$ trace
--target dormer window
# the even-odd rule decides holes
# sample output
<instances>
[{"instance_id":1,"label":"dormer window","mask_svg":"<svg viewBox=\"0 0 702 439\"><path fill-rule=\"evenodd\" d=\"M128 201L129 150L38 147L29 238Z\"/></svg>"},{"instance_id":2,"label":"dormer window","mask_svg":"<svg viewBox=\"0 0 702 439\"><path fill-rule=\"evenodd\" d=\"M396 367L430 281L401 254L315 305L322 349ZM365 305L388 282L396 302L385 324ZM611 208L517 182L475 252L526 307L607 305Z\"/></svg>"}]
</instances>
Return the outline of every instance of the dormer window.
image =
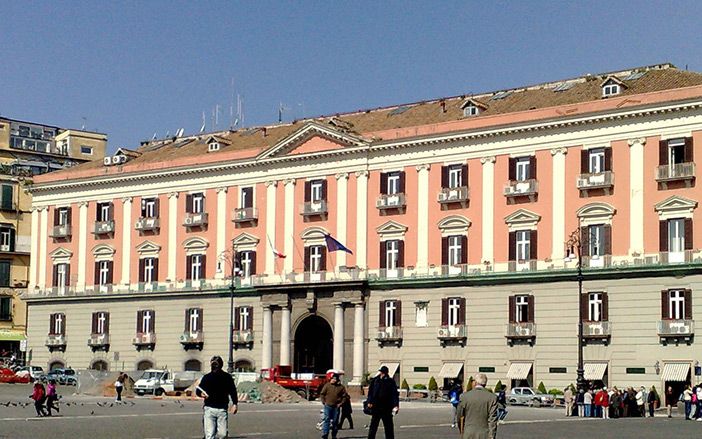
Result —
<instances>
[{"instance_id":1,"label":"dormer window","mask_svg":"<svg viewBox=\"0 0 702 439\"><path fill-rule=\"evenodd\" d=\"M208 144L208 152L212 152L219 151L220 149L220 143L215 141Z\"/></svg>"},{"instance_id":2,"label":"dormer window","mask_svg":"<svg viewBox=\"0 0 702 439\"><path fill-rule=\"evenodd\" d=\"M621 82L618 78L611 76L604 80L601 84L602 92L602 97L605 98L617 95L621 93L626 86L625 84Z\"/></svg>"},{"instance_id":3,"label":"dormer window","mask_svg":"<svg viewBox=\"0 0 702 439\"><path fill-rule=\"evenodd\" d=\"M463 108L463 116L466 117L470 117L479 115L480 111L480 109L476 106L472 104L470 104Z\"/></svg>"},{"instance_id":4,"label":"dormer window","mask_svg":"<svg viewBox=\"0 0 702 439\"><path fill-rule=\"evenodd\" d=\"M222 138L217 136L209 136L206 141L206 143L208 146L208 152L216 152L220 150L222 146L226 146L230 144L230 143L226 138Z\"/></svg>"}]
</instances>

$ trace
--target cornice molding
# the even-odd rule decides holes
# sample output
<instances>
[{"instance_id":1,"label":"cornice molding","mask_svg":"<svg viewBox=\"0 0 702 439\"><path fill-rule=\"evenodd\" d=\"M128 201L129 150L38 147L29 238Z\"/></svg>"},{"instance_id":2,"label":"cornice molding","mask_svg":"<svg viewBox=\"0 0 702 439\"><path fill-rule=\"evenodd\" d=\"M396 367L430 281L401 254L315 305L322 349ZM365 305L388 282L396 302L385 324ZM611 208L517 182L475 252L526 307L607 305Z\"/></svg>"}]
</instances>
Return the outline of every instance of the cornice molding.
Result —
<instances>
[{"instance_id":1,"label":"cornice molding","mask_svg":"<svg viewBox=\"0 0 702 439\"><path fill-rule=\"evenodd\" d=\"M552 156L555 156L559 154L566 155L568 151L567 152L567 148L563 147L561 148L554 148L550 150Z\"/></svg>"},{"instance_id":2,"label":"cornice molding","mask_svg":"<svg viewBox=\"0 0 702 439\"><path fill-rule=\"evenodd\" d=\"M485 156L487 157L482 157L480 160L481 164L485 165L486 164L494 164L496 161L496 156Z\"/></svg>"},{"instance_id":3,"label":"cornice molding","mask_svg":"<svg viewBox=\"0 0 702 439\"><path fill-rule=\"evenodd\" d=\"M637 138L629 139L628 142L627 142L630 147L635 145L638 144L645 146L646 142L646 138L642 138Z\"/></svg>"}]
</instances>

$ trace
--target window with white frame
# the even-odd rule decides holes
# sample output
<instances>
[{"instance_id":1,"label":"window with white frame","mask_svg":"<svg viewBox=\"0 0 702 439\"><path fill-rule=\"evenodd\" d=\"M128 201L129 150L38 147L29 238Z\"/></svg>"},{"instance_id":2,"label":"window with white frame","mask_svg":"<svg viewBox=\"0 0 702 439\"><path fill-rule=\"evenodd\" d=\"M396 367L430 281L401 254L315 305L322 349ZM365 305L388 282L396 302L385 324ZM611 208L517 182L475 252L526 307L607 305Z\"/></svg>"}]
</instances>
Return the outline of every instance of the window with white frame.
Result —
<instances>
[{"instance_id":1,"label":"window with white frame","mask_svg":"<svg viewBox=\"0 0 702 439\"><path fill-rule=\"evenodd\" d=\"M151 310L145 310L139 312L140 320L140 325L141 333L146 334L153 333L155 313Z\"/></svg>"},{"instance_id":2,"label":"window with white frame","mask_svg":"<svg viewBox=\"0 0 702 439\"><path fill-rule=\"evenodd\" d=\"M187 330L192 333L199 331L202 326L202 313L200 308L192 308L188 310Z\"/></svg>"},{"instance_id":3,"label":"window with white frame","mask_svg":"<svg viewBox=\"0 0 702 439\"><path fill-rule=\"evenodd\" d=\"M478 116L480 111L478 107L472 104L470 104L465 107L464 106L463 113L464 117Z\"/></svg>"},{"instance_id":4,"label":"window with white frame","mask_svg":"<svg viewBox=\"0 0 702 439\"><path fill-rule=\"evenodd\" d=\"M151 283L156 282L157 277L156 268L156 258L143 258L143 268L144 272L143 273L143 283Z\"/></svg>"},{"instance_id":5,"label":"window with white frame","mask_svg":"<svg viewBox=\"0 0 702 439\"><path fill-rule=\"evenodd\" d=\"M459 318L461 310L461 302L460 298L448 298L448 326L454 326L459 324L460 318Z\"/></svg>"},{"instance_id":6,"label":"window with white frame","mask_svg":"<svg viewBox=\"0 0 702 439\"><path fill-rule=\"evenodd\" d=\"M241 272L242 277L250 277L254 270L253 264L254 264L254 251L240 251L239 254L239 261Z\"/></svg>"},{"instance_id":7,"label":"window with white frame","mask_svg":"<svg viewBox=\"0 0 702 439\"><path fill-rule=\"evenodd\" d=\"M112 203L106 202L104 203L99 203L98 206L98 221L103 222L110 221L111 217L111 215Z\"/></svg>"},{"instance_id":8,"label":"window with white frame","mask_svg":"<svg viewBox=\"0 0 702 439\"><path fill-rule=\"evenodd\" d=\"M200 193L195 193L197 194L192 194L192 205L191 207L192 213L203 213L204 209L204 194Z\"/></svg>"},{"instance_id":9,"label":"window with white frame","mask_svg":"<svg viewBox=\"0 0 702 439\"><path fill-rule=\"evenodd\" d=\"M253 207L253 187L242 187L240 190L240 208L248 208Z\"/></svg>"},{"instance_id":10,"label":"window with white frame","mask_svg":"<svg viewBox=\"0 0 702 439\"><path fill-rule=\"evenodd\" d=\"M156 218L156 199L154 198L142 199L142 210L141 214L143 218Z\"/></svg>"},{"instance_id":11,"label":"window with white frame","mask_svg":"<svg viewBox=\"0 0 702 439\"><path fill-rule=\"evenodd\" d=\"M603 293L588 293L588 320L591 321L598 322L602 321L603 309Z\"/></svg>"},{"instance_id":12,"label":"window with white frame","mask_svg":"<svg viewBox=\"0 0 702 439\"><path fill-rule=\"evenodd\" d=\"M680 138L676 139L672 139L668 141L668 162L671 166L679 164L685 163L685 138Z\"/></svg>"},{"instance_id":13,"label":"window with white frame","mask_svg":"<svg viewBox=\"0 0 702 439\"><path fill-rule=\"evenodd\" d=\"M314 246L310 246L309 250L310 252L310 260L309 264L310 272L316 272L321 271L322 260L323 254L323 247L320 245L316 245Z\"/></svg>"},{"instance_id":14,"label":"window with white frame","mask_svg":"<svg viewBox=\"0 0 702 439\"><path fill-rule=\"evenodd\" d=\"M448 265L452 266L461 264L463 251L462 244L462 236L448 236Z\"/></svg>"},{"instance_id":15,"label":"window with white frame","mask_svg":"<svg viewBox=\"0 0 702 439\"><path fill-rule=\"evenodd\" d=\"M396 323L397 300L386 300L385 303L385 327L392 327L397 326Z\"/></svg>"},{"instance_id":16,"label":"window with white frame","mask_svg":"<svg viewBox=\"0 0 702 439\"><path fill-rule=\"evenodd\" d=\"M108 333L108 312L95 312L93 319L93 334L102 335Z\"/></svg>"},{"instance_id":17,"label":"window with white frame","mask_svg":"<svg viewBox=\"0 0 702 439\"><path fill-rule=\"evenodd\" d=\"M400 173L395 172L393 173L387 173L387 194L392 195L400 193Z\"/></svg>"},{"instance_id":18,"label":"window with white frame","mask_svg":"<svg viewBox=\"0 0 702 439\"><path fill-rule=\"evenodd\" d=\"M65 207L61 207L63 208L58 208L58 216L57 218L58 226L64 226L69 225L70 221L69 216L69 208Z\"/></svg>"},{"instance_id":19,"label":"window with white frame","mask_svg":"<svg viewBox=\"0 0 702 439\"><path fill-rule=\"evenodd\" d=\"M202 265L203 259L203 255L199 254L195 254L190 256L191 263L189 268L190 272L190 280L194 281L198 281L203 278L204 270L203 263Z\"/></svg>"},{"instance_id":20,"label":"window with white frame","mask_svg":"<svg viewBox=\"0 0 702 439\"><path fill-rule=\"evenodd\" d=\"M49 335L65 335L65 324L64 326L65 319L65 315L62 313L55 313L50 315L50 322Z\"/></svg>"},{"instance_id":21,"label":"window with white frame","mask_svg":"<svg viewBox=\"0 0 702 439\"><path fill-rule=\"evenodd\" d=\"M64 263L56 264L56 274L57 278L54 282L56 286L61 287L68 286L68 280L67 276L68 268L68 264Z\"/></svg>"},{"instance_id":22,"label":"window with white frame","mask_svg":"<svg viewBox=\"0 0 702 439\"><path fill-rule=\"evenodd\" d=\"M385 242L386 244L386 268L391 270L398 269L399 253L399 240L390 240Z\"/></svg>"},{"instance_id":23,"label":"window with white frame","mask_svg":"<svg viewBox=\"0 0 702 439\"><path fill-rule=\"evenodd\" d=\"M677 218L668 220L668 234L669 252L674 253L683 252L685 249L685 218Z\"/></svg>"},{"instance_id":24,"label":"window with white frame","mask_svg":"<svg viewBox=\"0 0 702 439\"><path fill-rule=\"evenodd\" d=\"M323 198L323 180L315 180L310 182L310 201L314 203L322 202Z\"/></svg>"},{"instance_id":25,"label":"window with white frame","mask_svg":"<svg viewBox=\"0 0 702 439\"><path fill-rule=\"evenodd\" d=\"M516 257L517 261L525 261L529 260L531 255L531 251L530 247L531 245L530 234L530 230L521 230L516 232Z\"/></svg>"},{"instance_id":26,"label":"window with white frame","mask_svg":"<svg viewBox=\"0 0 702 439\"><path fill-rule=\"evenodd\" d=\"M249 326L250 324L250 320L252 308L250 307L238 307L238 315L237 317L239 321L238 323L238 327L240 331L247 331L251 329Z\"/></svg>"},{"instance_id":27,"label":"window with white frame","mask_svg":"<svg viewBox=\"0 0 702 439\"><path fill-rule=\"evenodd\" d=\"M522 322L529 322L529 305L528 296L524 295L520 295L515 297L515 308L516 306L515 313L516 321L521 323Z\"/></svg>"},{"instance_id":28,"label":"window with white frame","mask_svg":"<svg viewBox=\"0 0 702 439\"><path fill-rule=\"evenodd\" d=\"M110 281L111 261L99 261L98 264L98 285L102 286L109 285Z\"/></svg>"},{"instance_id":29,"label":"window with white frame","mask_svg":"<svg viewBox=\"0 0 702 439\"><path fill-rule=\"evenodd\" d=\"M603 97L607 97L612 96L619 94L621 90L621 86L619 84L612 82L605 84L602 89L602 91Z\"/></svg>"},{"instance_id":30,"label":"window with white frame","mask_svg":"<svg viewBox=\"0 0 702 439\"><path fill-rule=\"evenodd\" d=\"M592 174L596 174L601 173L605 171L605 152L604 148L598 148L589 150L589 172Z\"/></svg>"},{"instance_id":31,"label":"window with white frame","mask_svg":"<svg viewBox=\"0 0 702 439\"><path fill-rule=\"evenodd\" d=\"M448 180L449 188L458 188L463 186L463 167L460 165L453 165L448 168Z\"/></svg>"},{"instance_id":32,"label":"window with white frame","mask_svg":"<svg viewBox=\"0 0 702 439\"><path fill-rule=\"evenodd\" d=\"M684 290L671 290L669 293L669 318L673 320L681 320L685 318L685 294Z\"/></svg>"},{"instance_id":33,"label":"window with white frame","mask_svg":"<svg viewBox=\"0 0 702 439\"><path fill-rule=\"evenodd\" d=\"M0 226L0 245L7 251L14 251L14 244L13 239L14 233L14 229L10 227L4 226Z\"/></svg>"},{"instance_id":34,"label":"window with white frame","mask_svg":"<svg viewBox=\"0 0 702 439\"><path fill-rule=\"evenodd\" d=\"M529 157L523 157L516 159L515 163L516 169L515 173L517 181L525 181L530 179L530 165L531 161Z\"/></svg>"},{"instance_id":35,"label":"window with white frame","mask_svg":"<svg viewBox=\"0 0 702 439\"><path fill-rule=\"evenodd\" d=\"M587 244L589 248L589 256L603 256L605 247L605 229L604 225L599 225L592 225L588 227L588 237L589 241Z\"/></svg>"}]
</instances>

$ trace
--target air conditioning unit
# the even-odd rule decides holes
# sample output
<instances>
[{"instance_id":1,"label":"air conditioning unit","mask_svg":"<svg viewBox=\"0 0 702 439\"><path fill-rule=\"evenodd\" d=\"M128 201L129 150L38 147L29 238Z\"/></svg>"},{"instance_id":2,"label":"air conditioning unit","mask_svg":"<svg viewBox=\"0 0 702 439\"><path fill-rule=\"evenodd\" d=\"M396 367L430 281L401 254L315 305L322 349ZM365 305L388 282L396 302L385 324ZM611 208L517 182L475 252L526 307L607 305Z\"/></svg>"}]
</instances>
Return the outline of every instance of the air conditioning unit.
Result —
<instances>
[{"instance_id":1,"label":"air conditioning unit","mask_svg":"<svg viewBox=\"0 0 702 439\"><path fill-rule=\"evenodd\" d=\"M116 156L112 156L111 161L112 164L115 165L121 163L121 156L115 155Z\"/></svg>"},{"instance_id":2,"label":"air conditioning unit","mask_svg":"<svg viewBox=\"0 0 702 439\"><path fill-rule=\"evenodd\" d=\"M391 206L395 206L399 204L399 197L395 196L390 196L386 198L386 205Z\"/></svg>"},{"instance_id":3,"label":"air conditioning unit","mask_svg":"<svg viewBox=\"0 0 702 439\"><path fill-rule=\"evenodd\" d=\"M180 338L180 342L183 343L187 343L191 341L192 339L189 334L181 334Z\"/></svg>"},{"instance_id":4,"label":"air conditioning unit","mask_svg":"<svg viewBox=\"0 0 702 439\"><path fill-rule=\"evenodd\" d=\"M521 336L526 336L530 335L530 331L528 327L523 327L521 326L517 328L517 333Z\"/></svg>"},{"instance_id":5,"label":"air conditioning unit","mask_svg":"<svg viewBox=\"0 0 702 439\"><path fill-rule=\"evenodd\" d=\"M602 326L591 326L590 329L591 334L594 335L600 336L603 335L603 330Z\"/></svg>"},{"instance_id":6,"label":"air conditioning unit","mask_svg":"<svg viewBox=\"0 0 702 439\"><path fill-rule=\"evenodd\" d=\"M193 223L193 217L189 216L187 218L186 216L184 223L187 225L192 225Z\"/></svg>"},{"instance_id":7,"label":"air conditioning unit","mask_svg":"<svg viewBox=\"0 0 702 439\"><path fill-rule=\"evenodd\" d=\"M0 245L0 251L7 252L11 251L10 250L10 246L8 245Z\"/></svg>"},{"instance_id":8,"label":"air conditioning unit","mask_svg":"<svg viewBox=\"0 0 702 439\"><path fill-rule=\"evenodd\" d=\"M103 160L103 164L106 166L110 166L112 163L111 157L105 157Z\"/></svg>"},{"instance_id":9,"label":"air conditioning unit","mask_svg":"<svg viewBox=\"0 0 702 439\"><path fill-rule=\"evenodd\" d=\"M448 328L440 328L438 334L439 337L448 337L450 336L450 332Z\"/></svg>"},{"instance_id":10,"label":"air conditioning unit","mask_svg":"<svg viewBox=\"0 0 702 439\"><path fill-rule=\"evenodd\" d=\"M688 334L689 332L689 327L684 325L676 325L670 327L670 332L676 334Z\"/></svg>"},{"instance_id":11,"label":"air conditioning unit","mask_svg":"<svg viewBox=\"0 0 702 439\"><path fill-rule=\"evenodd\" d=\"M384 331L378 331L377 336L378 339L386 339L387 337L387 333Z\"/></svg>"},{"instance_id":12,"label":"air conditioning unit","mask_svg":"<svg viewBox=\"0 0 702 439\"><path fill-rule=\"evenodd\" d=\"M448 192L448 200L454 200L458 199L459 195L459 192L456 190L452 190Z\"/></svg>"}]
</instances>

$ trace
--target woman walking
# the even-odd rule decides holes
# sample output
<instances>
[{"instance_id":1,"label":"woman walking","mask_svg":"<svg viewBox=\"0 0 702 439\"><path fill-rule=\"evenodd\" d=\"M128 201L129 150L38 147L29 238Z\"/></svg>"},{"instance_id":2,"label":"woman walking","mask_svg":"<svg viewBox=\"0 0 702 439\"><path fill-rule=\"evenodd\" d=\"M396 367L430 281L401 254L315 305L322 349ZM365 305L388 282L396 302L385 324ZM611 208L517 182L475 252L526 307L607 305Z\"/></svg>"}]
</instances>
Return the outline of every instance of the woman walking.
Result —
<instances>
[{"instance_id":1,"label":"woman walking","mask_svg":"<svg viewBox=\"0 0 702 439\"><path fill-rule=\"evenodd\" d=\"M44 403L46 399L46 393L43 384L39 382L35 382L32 395L29 397L34 400L34 404L37 416L42 417L46 415L44 407Z\"/></svg>"},{"instance_id":2,"label":"woman walking","mask_svg":"<svg viewBox=\"0 0 702 439\"><path fill-rule=\"evenodd\" d=\"M58 400L58 397L56 388L56 384L55 380L51 380L47 386L47 403L46 407L48 412L48 416L52 416L52 409L58 413L59 411L58 405L55 404Z\"/></svg>"},{"instance_id":3,"label":"woman walking","mask_svg":"<svg viewBox=\"0 0 702 439\"><path fill-rule=\"evenodd\" d=\"M122 400L121 395L123 390L125 378L125 374L123 372L119 372L117 379L114 384L117 395L116 396L116 402L121 402Z\"/></svg>"},{"instance_id":4,"label":"woman walking","mask_svg":"<svg viewBox=\"0 0 702 439\"><path fill-rule=\"evenodd\" d=\"M674 395L673 390L671 386L668 386L665 393L665 399L667 411L667 415L669 419L670 418L672 417L672 409L673 405L677 404L677 400Z\"/></svg>"}]
</instances>

